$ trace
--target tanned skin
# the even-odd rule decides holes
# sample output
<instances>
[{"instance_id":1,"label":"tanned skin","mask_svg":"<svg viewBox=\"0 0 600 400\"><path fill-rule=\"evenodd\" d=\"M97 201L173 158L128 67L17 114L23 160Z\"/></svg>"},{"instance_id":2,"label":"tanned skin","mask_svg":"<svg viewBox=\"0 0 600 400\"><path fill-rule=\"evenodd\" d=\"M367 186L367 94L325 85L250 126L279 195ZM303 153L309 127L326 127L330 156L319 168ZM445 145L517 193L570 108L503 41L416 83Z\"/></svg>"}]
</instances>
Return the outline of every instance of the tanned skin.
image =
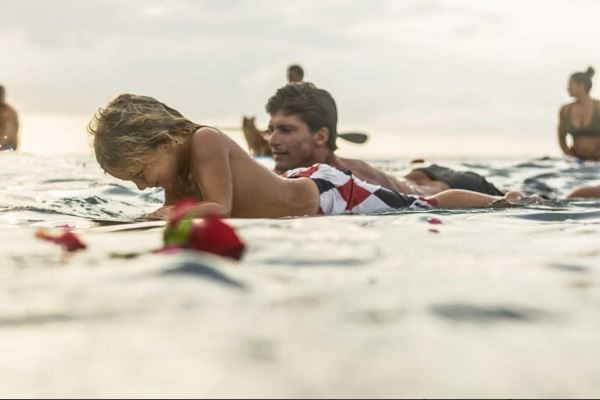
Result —
<instances>
[{"instance_id":1,"label":"tanned skin","mask_svg":"<svg viewBox=\"0 0 600 400\"><path fill-rule=\"evenodd\" d=\"M18 133L19 127L18 116L15 110L10 105L5 102L5 94L4 89L0 86L0 150L17 150L19 145L19 140Z\"/></svg>"},{"instance_id":2,"label":"tanned skin","mask_svg":"<svg viewBox=\"0 0 600 400\"><path fill-rule=\"evenodd\" d=\"M583 128L588 127L595 113L600 113L600 101L593 99L583 85L579 84L571 79L567 89L570 95L575 99L572 103L562 106L559 112L558 137L559 145L564 154L576 157L580 159L596 161L600 160L600 131L597 135L587 136L572 137L573 142L572 145L567 144L567 119L570 118L575 128Z\"/></svg>"},{"instance_id":3,"label":"tanned skin","mask_svg":"<svg viewBox=\"0 0 600 400\"><path fill-rule=\"evenodd\" d=\"M162 187L165 191L165 206L146 216L151 219L167 219L172 209L172 204L179 200L192 196L201 201L192 211L195 216L215 215L238 218L272 218L317 215L319 208L319 193L316 185L310 178L301 178L289 179L279 176L251 158L247 152L225 134L213 128L203 127L187 138L172 136L171 140L162 144L142 161L134 162L124 171L106 171L120 179L134 182L140 190L150 187ZM437 201L440 208L486 207L501 198L464 190L448 190L431 197ZM518 200L520 194L511 192L504 197L510 201ZM189 177L181 176L182 166L184 170L189 171Z\"/></svg>"},{"instance_id":4,"label":"tanned skin","mask_svg":"<svg viewBox=\"0 0 600 400\"><path fill-rule=\"evenodd\" d=\"M269 127L269 143L271 147L275 163L275 169L276 173L282 173L290 169L301 167L308 167L316 163L322 163L331 165L340 169L351 171L359 179L402 193L421 195L432 195L450 189L448 185L443 182L432 180L424 173L420 171L412 171L402 179L397 178L373 167L362 160L339 157L326 145L330 134L328 128L324 127L313 133L302 119L296 115L287 115L281 111L271 116Z\"/></svg>"}]
</instances>

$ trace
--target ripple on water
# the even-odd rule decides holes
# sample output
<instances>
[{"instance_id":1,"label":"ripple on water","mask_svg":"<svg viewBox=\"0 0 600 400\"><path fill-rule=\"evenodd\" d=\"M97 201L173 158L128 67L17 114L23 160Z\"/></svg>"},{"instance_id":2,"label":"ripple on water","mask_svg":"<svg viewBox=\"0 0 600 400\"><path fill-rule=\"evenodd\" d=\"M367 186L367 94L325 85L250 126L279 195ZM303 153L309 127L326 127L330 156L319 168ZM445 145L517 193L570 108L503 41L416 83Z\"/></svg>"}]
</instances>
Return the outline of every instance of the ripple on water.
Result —
<instances>
[{"instance_id":1,"label":"ripple on water","mask_svg":"<svg viewBox=\"0 0 600 400\"><path fill-rule=\"evenodd\" d=\"M36 214L40 220L52 215L76 216L81 218L126 221L137 219L140 215L160 207L164 194L158 189L139 191L133 184L119 181L103 172L92 157L86 155L67 157L36 157L24 154L12 154L7 157L0 156L0 170L4 171L5 180L0 187L0 218L10 218L12 213L26 211ZM521 190L527 194L540 193L551 199L562 199L573 187L589 184L600 184L600 163L587 162L582 163L569 159L554 157L543 157L539 159L507 161L469 160L455 161L431 160L437 163L461 170L471 169L486 176L488 180L500 187ZM591 209L600 207L600 201L574 202L562 205L561 210L545 210L541 212L534 207L523 207L517 218L544 221L561 221L566 219L583 220L598 218L598 213ZM383 167L391 174L402 176L411 167L409 161L398 160L373 161L373 165ZM490 210L455 210L451 213L465 213L490 212Z\"/></svg>"}]
</instances>

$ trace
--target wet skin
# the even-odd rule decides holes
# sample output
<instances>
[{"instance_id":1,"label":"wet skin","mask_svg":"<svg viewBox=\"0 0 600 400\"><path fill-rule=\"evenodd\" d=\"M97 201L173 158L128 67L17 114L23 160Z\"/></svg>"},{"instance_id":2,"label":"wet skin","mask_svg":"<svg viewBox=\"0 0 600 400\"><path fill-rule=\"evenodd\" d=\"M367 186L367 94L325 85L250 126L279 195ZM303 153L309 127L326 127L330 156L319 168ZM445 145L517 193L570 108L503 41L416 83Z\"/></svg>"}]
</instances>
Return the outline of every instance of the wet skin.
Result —
<instances>
[{"instance_id":1,"label":"wet skin","mask_svg":"<svg viewBox=\"0 0 600 400\"><path fill-rule=\"evenodd\" d=\"M409 194L432 195L448 189L448 185L442 182L433 180L421 171L412 171L402 180L378 170L361 160L344 158L335 155L327 146L327 141L329 133L327 128L322 128L315 132L311 132L307 124L298 115L286 115L282 111L271 116L268 129L269 141L275 163L275 172L282 173L291 169L302 167L309 167L316 163L325 163L341 169L351 171L353 175L364 181L396 191Z\"/></svg>"}]
</instances>

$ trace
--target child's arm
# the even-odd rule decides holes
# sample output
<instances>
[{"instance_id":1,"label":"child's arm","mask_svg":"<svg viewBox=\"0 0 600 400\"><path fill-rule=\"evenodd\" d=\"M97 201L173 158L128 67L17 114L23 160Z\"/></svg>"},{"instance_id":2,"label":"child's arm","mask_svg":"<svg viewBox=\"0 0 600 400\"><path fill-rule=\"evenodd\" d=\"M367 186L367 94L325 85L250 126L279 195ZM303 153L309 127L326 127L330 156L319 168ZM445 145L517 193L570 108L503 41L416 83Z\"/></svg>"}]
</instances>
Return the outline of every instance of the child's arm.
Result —
<instances>
[{"instance_id":1,"label":"child's arm","mask_svg":"<svg viewBox=\"0 0 600 400\"><path fill-rule=\"evenodd\" d=\"M190 209L190 212L199 217L209 215L226 216L225 211L222 206L216 203L206 202L202 202ZM169 219L173 210L175 206L173 205L168 205L160 208L156 210L151 213L143 215L143 218L154 220L164 220Z\"/></svg>"},{"instance_id":2,"label":"child's arm","mask_svg":"<svg viewBox=\"0 0 600 400\"><path fill-rule=\"evenodd\" d=\"M190 154L191 174L202 194L204 200L192 208L191 212L196 217L201 217L207 215L217 215L223 217L230 217L232 208L233 188L227 138L221 133L211 128L202 128L188 140L192 140ZM180 199L175 192L166 190L164 206L143 217L150 219L168 219L173 208L173 203Z\"/></svg>"},{"instance_id":3,"label":"child's arm","mask_svg":"<svg viewBox=\"0 0 600 400\"><path fill-rule=\"evenodd\" d=\"M194 212L199 216L216 213L221 216L226 217L231 216L233 201L233 182L230 155L229 139L223 134L211 128L201 128L190 138L191 142L190 160L192 167L191 174L202 194L204 201L194 208Z\"/></svg>"}]
</instances>

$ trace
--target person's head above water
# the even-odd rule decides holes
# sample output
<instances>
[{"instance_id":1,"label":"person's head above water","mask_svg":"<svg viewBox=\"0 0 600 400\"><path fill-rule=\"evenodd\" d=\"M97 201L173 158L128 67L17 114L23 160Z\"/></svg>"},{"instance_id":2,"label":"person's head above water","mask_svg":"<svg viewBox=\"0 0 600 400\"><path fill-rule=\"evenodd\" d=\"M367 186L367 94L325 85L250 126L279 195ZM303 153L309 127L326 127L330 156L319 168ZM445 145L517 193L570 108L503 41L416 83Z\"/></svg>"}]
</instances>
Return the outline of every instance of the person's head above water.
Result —
<instances>
[{"instance_id":1,"label":"person's head above water","mask_svg":"<svg viewBox=\"0 0 600 400\"><path fill-rule=\"evenodd\" d=\"M88 131L92 135L96 159L104 171L120 179L134 182L140 189L156 186L170 188L176 180L178 167L178 159L177 144L201 127L187 119L177 111L151 97L128 94L122 94L113 100L105 107L98 110L88 127Z\"/></svg>"},{"instance_id":2,"label":"person's head above water","mask_svg":"<svg viewBox=\"0 0 600 400\"><path fill-rule=\"evenodd\" d=\"M304 72L301 66L295 64L290 66L289 66L287 70L287 78L289 83L301 83L303 80L304 76Z\"/></svg>"},{"instance_id":3,"label":"person's head above water","mask_svg":"<svg viewBox=\"0 0 600 400\"><path fill-rule=\"evenodd\" d=\"M570 77L568 87L569 96L578 97L585 94L589 94L592 87L592 79L596 71L590 66L585 72L581 72L573 73Z\"/></svg>"},{"instance_id":4,"label":"person's head above water","mask_svg":"<svg viewBox=\"0 0 600 400\"><path fill-rule=\"evenodd\" d=\"M309 166L317 162L325 162L325 159L337 149L336 141L337 137L337 122L338 118L336 104L330 93L322 89L317 88L314 84L306 82L297 84L289 84L279 89L267 102L266 110L271 117L269 125L269 141L274 157L276 170L281 172L286 170L303 166Z\"/></svg>"}]
</instances>

